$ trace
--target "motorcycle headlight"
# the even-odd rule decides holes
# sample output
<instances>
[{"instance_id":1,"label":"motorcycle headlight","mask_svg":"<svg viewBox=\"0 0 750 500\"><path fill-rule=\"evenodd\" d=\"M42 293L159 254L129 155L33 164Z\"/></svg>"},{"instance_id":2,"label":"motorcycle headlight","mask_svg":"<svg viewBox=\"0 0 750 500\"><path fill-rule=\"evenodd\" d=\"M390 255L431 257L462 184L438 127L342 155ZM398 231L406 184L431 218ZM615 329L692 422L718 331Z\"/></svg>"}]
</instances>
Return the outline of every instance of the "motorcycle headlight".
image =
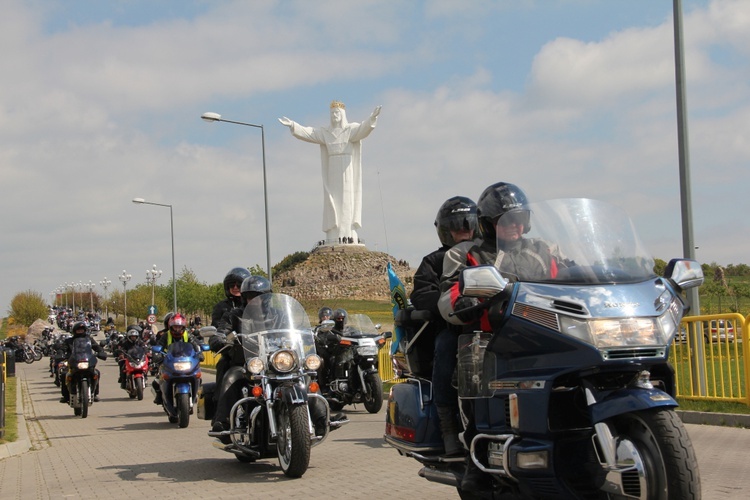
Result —
<instances>
[{"instance_id":1,"label":"motorcycle headlight","mask_svg":"<svg viewBox=\"0 0 750 500\"><path fill-rule=\"evenodd\" d=\"M87 361L79 361L76 366L77 366L77 369L82 370L87 370L89 367L89 362Z\"/></svg>"},{"instance_id":2,"label":"motorcycle headlight","mask_svg":"<svg viewBox=\"0 0 750 500\"><path fill-rule=\"evenodd\" d=\"M192 364L190 361L179 361L174 363L174 370L177 371L183 372L190 371Z\"/></svg>"},{"instance_id":3,"label":"motorcycle headlight","mask_svg":"<svg viewBox=\"0 0 750 500\"><path fill-rule=\"evenodd\" d=\"M378 350L377 346L361 346L357 347L357 353L361 356L373 356L378 354Z\"/></svg>"},{"instance_id":4,"label":"motorcycle headlight","mask_svg":"<svg viewBox=\"0 0 750 500\"><path fill-rule=\"evenodd\" d=\"M564 316L560 318L562 332L594 345L599 348L650 346L667 345L676 328L670 314L668 313L659 318L625 318L581 320Z\"/></svg>"},{"instance_id":5,"label":"motorcycle headlight","mask_svg":"<svg viewBox=\"0 0 750 500\"><path fill-rule=\"evenodd\" d=\"M138 368L139 369L143 367L145 363L142 361L140 362L134 363L133 366L134 368Z\"/></svg>"},{"instance_id":6,"label":"motorcycle headlight","mask_svg":"<svg viewBox=\"0 0 750 500\"><path fill-rule=\"evenodd\" d=\"M293 370L296 366L296 358L293 352L285 350L280 350L271 355L270 362L272 367L277 371L281 373L286 373Z\"/></svg>"},{"instance_id":7,"label":"motorcycle headlight","mask_svg":"<svg viewBox=\"0 0 750 500\"><path fill-rule=\"evenodd\" d=\"M264 369L264 365L262 359L255 357L247 361L247 369L249 372L257 375Z\"/></svg>"},{"instance_id":8,"label":"motorcycle headlight","mask_svg":"<svg viewBox=\"0 0 750 500\"><path fill-rule=\"evenodd\" d=\"M318 355L314 354L309 354L305 359L305 367L309 370L318 370L322 363L321 359Z\"/></svg>"}]
</instances>

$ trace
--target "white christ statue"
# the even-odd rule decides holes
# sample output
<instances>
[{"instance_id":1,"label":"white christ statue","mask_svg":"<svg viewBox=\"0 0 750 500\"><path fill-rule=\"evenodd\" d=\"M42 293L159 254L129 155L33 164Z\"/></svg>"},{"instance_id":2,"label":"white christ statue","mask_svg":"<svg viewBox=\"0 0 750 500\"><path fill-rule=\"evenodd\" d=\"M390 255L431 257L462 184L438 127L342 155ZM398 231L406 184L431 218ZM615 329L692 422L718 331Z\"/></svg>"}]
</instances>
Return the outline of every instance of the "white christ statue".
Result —
<instances>
[{"instance_id":1,"label":"white christ statue","mask_svg":"<svg viewBox=\"0 0 750 500\"><path fill-rule=\"evenodd\" d=\"M368 119L364 123L347 122L344 103L334 100L330 106L330 127L309 127L303 126L286 117L279 118L280 123L288 127L295 138L320 145L323 183L323 216L322 229L326 234L326 243L358 243L357 230L361 228L362 184L361 157L361 141L369 135L375 127L382 106L376 107Z\"/></svg>"}]
</instances>

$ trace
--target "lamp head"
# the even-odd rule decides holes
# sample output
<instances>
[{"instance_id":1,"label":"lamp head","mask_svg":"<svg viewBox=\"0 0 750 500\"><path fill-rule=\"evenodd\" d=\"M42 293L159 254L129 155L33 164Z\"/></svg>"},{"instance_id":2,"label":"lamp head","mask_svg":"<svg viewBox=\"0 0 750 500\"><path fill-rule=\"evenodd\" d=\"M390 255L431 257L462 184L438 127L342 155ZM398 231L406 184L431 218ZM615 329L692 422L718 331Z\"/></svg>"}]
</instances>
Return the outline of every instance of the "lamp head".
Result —
<instances>
[{"instance_id":1,"label":"lamp head","mask_svg":"<svg viewBox=\"0 0 750 500\"><path fill-rule=\"evenodd\" d=\"M141 198L134 198L132 201L133 203L142 204L145 202L145 199Z\"/></svg>"},{"instance_id":2,"label":"lamp head","mask_svg":"<svg viewBox=\"0 0 750 500\"><path fill-rule=\"evenodd\" d=\"M204 120L208 122L213 122L222 120L221 119L221 115L217 113L211 112L207 112L203 114L202 113L201 118Z\"/></svg>"}]
</instances>

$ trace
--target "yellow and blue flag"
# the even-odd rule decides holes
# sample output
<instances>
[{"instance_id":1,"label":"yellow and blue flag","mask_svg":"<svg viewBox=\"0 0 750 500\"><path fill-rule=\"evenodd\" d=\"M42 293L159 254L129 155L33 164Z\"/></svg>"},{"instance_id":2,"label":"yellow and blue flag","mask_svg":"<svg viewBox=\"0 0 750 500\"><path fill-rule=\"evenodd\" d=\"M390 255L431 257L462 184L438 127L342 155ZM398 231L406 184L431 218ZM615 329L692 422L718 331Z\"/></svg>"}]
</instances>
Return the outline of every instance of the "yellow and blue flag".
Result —
<instances>
[{"instance_id":1,"label":"yellow and blue flag","mask_svg":"<svg viewBox=\"0 0 750 500\"><path fill-rule=\"evenodd\" d=\"M406 294L405 287L393 269L389 261L387 268L390 290L391 303L393 308L394 322L398 311L406 308L408 304L408 300ZM401 340L404 336L403 326L394 324L394 338L392 339L391 350L392 355L396 353Z\"/></svg>"}]
</instances>

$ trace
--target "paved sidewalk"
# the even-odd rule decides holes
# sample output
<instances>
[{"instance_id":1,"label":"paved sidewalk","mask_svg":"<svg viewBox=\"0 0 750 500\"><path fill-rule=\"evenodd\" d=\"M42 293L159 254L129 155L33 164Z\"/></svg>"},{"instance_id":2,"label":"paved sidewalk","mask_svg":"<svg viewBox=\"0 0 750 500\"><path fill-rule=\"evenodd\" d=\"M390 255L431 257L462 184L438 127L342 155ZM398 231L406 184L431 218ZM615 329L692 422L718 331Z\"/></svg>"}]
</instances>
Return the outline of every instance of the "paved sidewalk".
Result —
<instances>
[{"instance_id":1,"label":"paved sidewalk","mask_svg":"<svg viewBox=\"0 0 750 500\"><path fill-rule=\"evenodd\" d=\"M212 447L213 440L206 435L209 424L193 415L186 430L169 423L163 411L153 403L150 394L142 401L130 400L117 384L117 364L111 358L99 366L103 374L102 401L92 405L88 419L76 418L69 406L57 402L61 394L48 377L46 362L17 366L19 385L19 408L24 408L25 424L19 426L20 439L0 457L0 500L33 498L37 499L158 497L183 500L197 498L317 498L434 500L457 497L454 488L429 482L418 477L419 463L403 457L383 442L384 410L372 416L360 406L354 410L346 410L352 422L332 433L328 440L312 449L310 467L301 479L286 479L275 460L262 460L254 464L242 464L231 455ZM750 476L747 472L747 451L750 447L750 430L718 426L686 424L699 459L704 499L750 499ZM214 375L206 373L206 380L212 380Z\"/></svg>"}]
</instances>

